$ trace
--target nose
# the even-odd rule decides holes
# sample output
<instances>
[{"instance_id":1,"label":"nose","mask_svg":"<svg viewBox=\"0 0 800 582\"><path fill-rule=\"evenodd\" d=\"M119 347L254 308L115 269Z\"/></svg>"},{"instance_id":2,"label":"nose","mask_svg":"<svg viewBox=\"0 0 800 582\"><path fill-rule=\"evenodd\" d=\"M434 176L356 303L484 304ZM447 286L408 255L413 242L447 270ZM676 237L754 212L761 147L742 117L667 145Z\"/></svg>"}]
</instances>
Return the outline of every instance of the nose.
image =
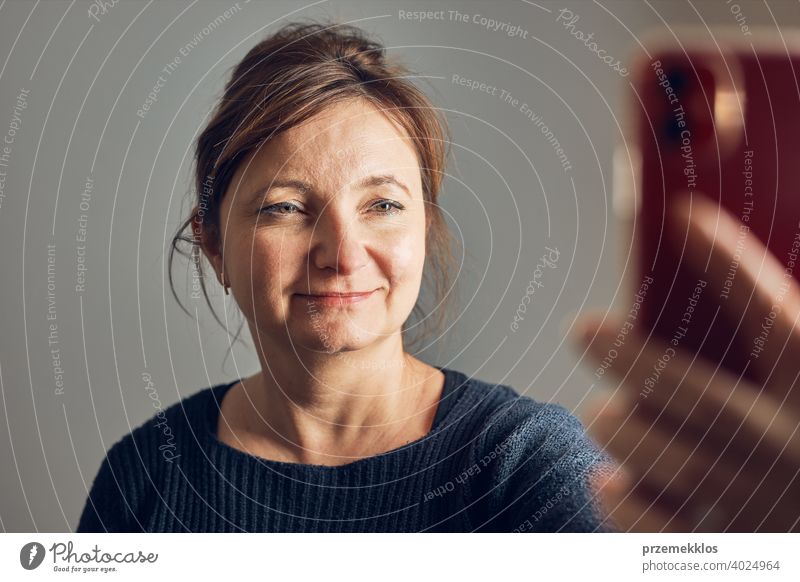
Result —
<instances>
[{"instance_id":1,"label":"nose","mask_svg":"<svg viewBox=\"0 0 800 582\"><path fill-rule=\"evenodd\" d=\"M336 209L331 203L325 209L315 225L311 247L311 259L316 269L334 271L339 275L346 276L351 275L367 264L368 256L365 246L364 235L359 227L358 220Z\"/></svg>"}]
</instances>

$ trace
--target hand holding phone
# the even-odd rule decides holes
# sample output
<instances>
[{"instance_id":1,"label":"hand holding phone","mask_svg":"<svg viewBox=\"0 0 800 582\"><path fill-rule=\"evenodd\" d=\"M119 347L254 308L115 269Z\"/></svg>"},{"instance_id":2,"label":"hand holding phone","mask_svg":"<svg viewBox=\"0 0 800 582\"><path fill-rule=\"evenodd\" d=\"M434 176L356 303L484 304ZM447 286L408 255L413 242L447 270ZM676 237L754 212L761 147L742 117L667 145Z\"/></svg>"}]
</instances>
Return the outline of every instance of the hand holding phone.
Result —
<instances>
[{"instance_id":1,"label":"hand holding phone","mask_svg":"<svg viewBox=\"0 0 800 582\"><path fill-rule=\"evenodd\" d=\"M800 158L800 44L789 38L784 46L754 34L746 43L716 34L719 46L696 40L707 36L681 34L682 46L652 48L649 61L639 64L630 102L636 137L632 142L635 191L627 218L634 224L630 249L636 266L630 289L637 307L635 322L602 314L584 317L577 340L613 384L613 394L582 416L589 431L619 462L627 475L598 485L610 518L620 529L636 531L800 531L800 290L800 199L796 195Z\"/></svg>"},{"instance_id":2,"label":"hand holding phone","mask_svg":"<svg viewBox=\"0 0 800 582\"><path fill-rule=\"evenodd\" d=\"M610 520L623 531L800 532L800 392L796 387L800 364L800 285L792 281L782 301L784 307L772 322L773 343L763 352L765 373L756 384L693 352L677 347L657 386L645 399L640 391L659 360L670 348L670 341L633 331L621 347L609 373L620 383L613 395L583 417L591 435L619 460L628 477L611 480L599 489ZM693 269L704 268L703 257L710 255L709 284L714 287L724 284L726 268L737 249L738 220L707 199L682 200L674 209L676 229L687 233L688 258ZM754 249L742 259L740 284L752 291L749 305L726 303L721 317L740 321L749 334L762 327L762 314L773 307L785 267L759 242L753 241ZM588 347L589 356L599 362L615 340L621 322L586 316L578 340Z\"/></svg>"}]
</instances>

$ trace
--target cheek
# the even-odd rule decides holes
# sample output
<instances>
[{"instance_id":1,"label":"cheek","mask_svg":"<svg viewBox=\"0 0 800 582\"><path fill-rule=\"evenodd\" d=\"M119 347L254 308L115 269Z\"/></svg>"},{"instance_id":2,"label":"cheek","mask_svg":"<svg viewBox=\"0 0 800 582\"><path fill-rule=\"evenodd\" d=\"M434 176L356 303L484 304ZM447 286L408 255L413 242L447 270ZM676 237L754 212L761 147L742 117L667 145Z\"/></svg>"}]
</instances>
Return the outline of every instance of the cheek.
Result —
<instances>
[{"instance_id":1,"label":"cheek","mask_svg":"<svg viewBox=\"0 0 800 582\"><path fill-rule=\"evenodd\" d=\"M272 291L276 294L280 294L280 289L294 284L298 277L298 271L302 269L302 245L288 237L278 236L273 237L263 236L256 240L253 249L253 265L256 272L254 279L260 283L261 287Z\"/></svg>"},{"instance_id":2,"label":"cheek","mask_svg":"<svg viewBox=\"0 0 800 582\"><path fill-rule=\"evenodd\" d=\"M249 297L253 295L266 299L268 303L277 304L285 288L294 284L298 279L297 270L301 264L298 245L281 236L272 237L259 233L255 238L248 237L236 246L236 274L241 284L240 288Z\"/></svg>"},{"instance_id":3,"label":"cheek","mask_svg":"<svg viewBox=\"0 0 800 582\"><path fill-rule=\"evenodd\" d=\"M396 239L389 245L385 246L385 255L387 263L387 268L393 285L402 286L415 286L419 283L424 265L425 253L424 235L417 233L408 233Z\"/></svg>"}]
</instances>

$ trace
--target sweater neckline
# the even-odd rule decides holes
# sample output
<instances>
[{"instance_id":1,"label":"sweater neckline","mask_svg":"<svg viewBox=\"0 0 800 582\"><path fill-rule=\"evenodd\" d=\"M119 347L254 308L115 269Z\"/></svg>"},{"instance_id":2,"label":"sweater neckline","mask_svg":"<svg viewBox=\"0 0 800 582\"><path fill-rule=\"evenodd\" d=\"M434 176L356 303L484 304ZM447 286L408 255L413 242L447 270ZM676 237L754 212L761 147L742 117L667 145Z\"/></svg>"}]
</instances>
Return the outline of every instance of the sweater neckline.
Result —
<instances>
[{"instance_id":1,"label":"sweater neckline","mask_svg":"<svg viewBox=\"0 0 800 582\"><path fill-rule=\"evenodd\" d=\"M263 466L285 471L314 472L344 472L368 464L382 461L407 451L413 447L420 445L437 434L444 426L460 394L456 394L456 389L466 383L468 379L463 373L445 367L433 366L445 375L444 384L431 429L426 435L395 448L378 454L339 465L327 465L296 463L266 459L235 448L220 440L217 435L217 427L221 411L220 405L227 391L240 382L242 378L226 383L214 386L208 390L208 401L205 407L205 425L202 431L206 441L206 446L228 457L254 461Z\"/></svg>"}]
</instances>

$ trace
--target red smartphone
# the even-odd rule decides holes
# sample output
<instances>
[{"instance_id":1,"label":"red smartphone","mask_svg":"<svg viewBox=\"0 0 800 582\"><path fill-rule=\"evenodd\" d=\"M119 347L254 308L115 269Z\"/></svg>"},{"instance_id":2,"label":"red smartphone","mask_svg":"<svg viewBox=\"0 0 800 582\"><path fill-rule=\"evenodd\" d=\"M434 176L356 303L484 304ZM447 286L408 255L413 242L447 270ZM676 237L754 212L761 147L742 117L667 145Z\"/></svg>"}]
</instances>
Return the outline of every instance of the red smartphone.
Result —
<instances>
[{"instance_id":1,"label":"red smartphone","mask_svg":"<svg viewBox=\"0 0 800 582\"><path fill-rule=\"evenodd\" d=\"M675 30L673 35L643 42L651 55L634 66L629 103L634 123L630 134L634 139L632 151L635 203L627 207L636 213L638 279L633 285L640 323L671 344L697 353L751 379L747 363L757 346L753 338L737 331L738 321L730 321L720 309L735 289L738 261L733 258L724 284L713 289L705 275L689 269L676 246L669 243L668 207L678 194L703 195L717 202L741 221L741 247L737 241L737 252L748 253L747 232L754 234L783 264L792 263L793 240L800 235L800 198L797 191L800 168L800 38L796 35L743 33L738 29L721 34L705 30ZM800 277L800 262L791 276Z\"/></svg>"}]
</instances>

